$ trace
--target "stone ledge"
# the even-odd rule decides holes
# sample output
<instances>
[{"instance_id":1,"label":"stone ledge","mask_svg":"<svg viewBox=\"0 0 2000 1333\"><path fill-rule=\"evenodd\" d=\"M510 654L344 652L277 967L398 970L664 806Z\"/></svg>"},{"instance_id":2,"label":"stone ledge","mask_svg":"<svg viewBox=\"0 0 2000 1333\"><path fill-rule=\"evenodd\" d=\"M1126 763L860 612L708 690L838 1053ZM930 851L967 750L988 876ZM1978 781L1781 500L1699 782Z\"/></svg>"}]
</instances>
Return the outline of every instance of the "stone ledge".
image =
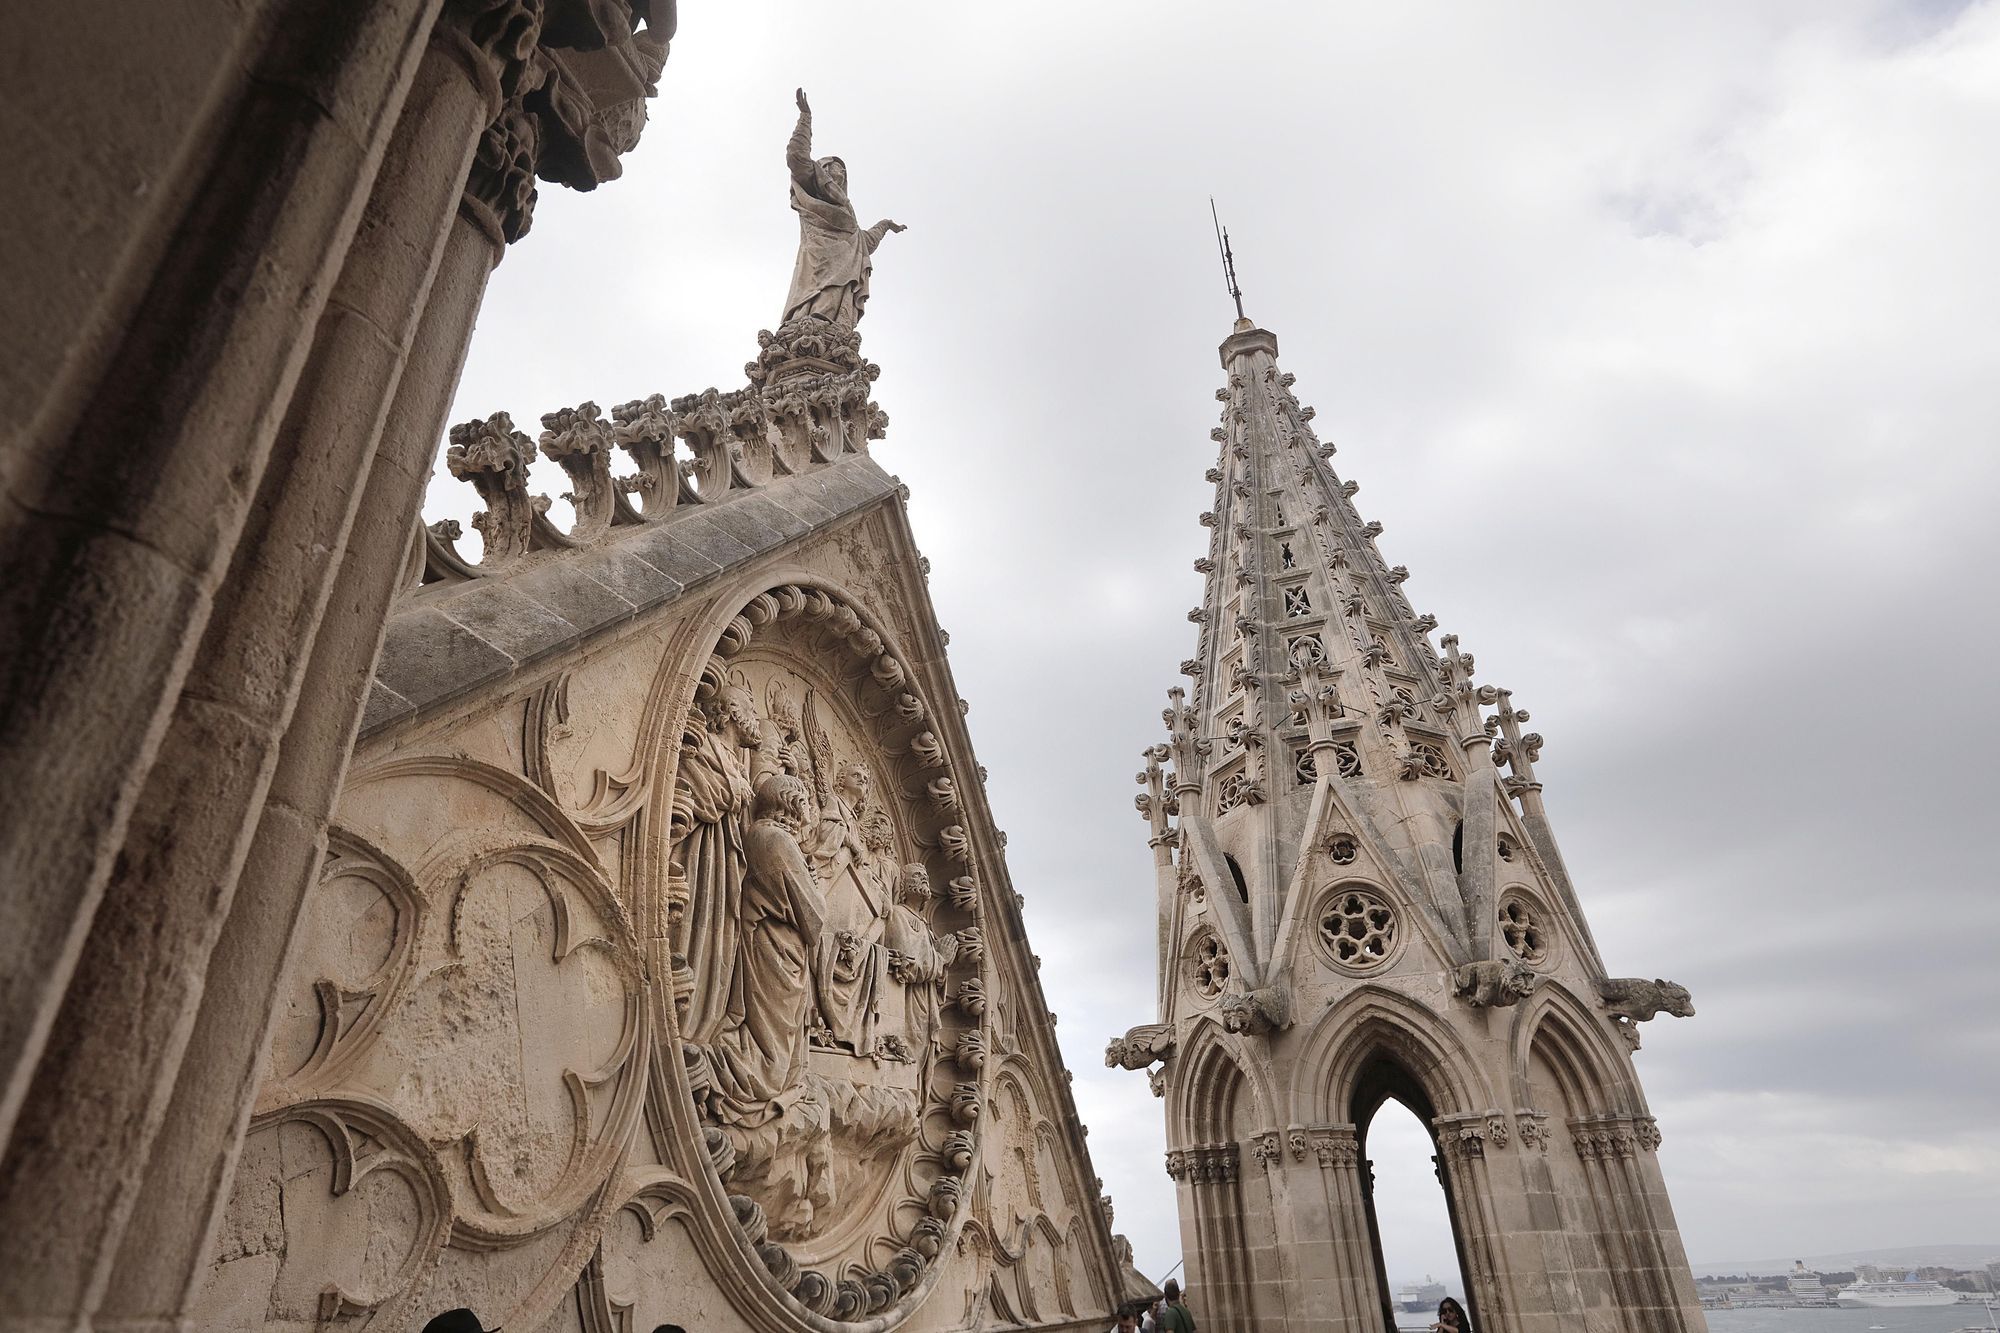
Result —
<instances>
[{"instance_id":1,"label":"stone ledge","mask_svg":"<svg viewBox=\"0 0 2000 1333\"><path fill-rule=\"evenodd\" d=\"M678 508L657 524L617 529L593 547L537 553L503 574L425 589L400 604L390 619L361 725L364 740L587 641L896 493L899 484L871 458L860 454L710 505Z\"/></svg>"}]
</instances>

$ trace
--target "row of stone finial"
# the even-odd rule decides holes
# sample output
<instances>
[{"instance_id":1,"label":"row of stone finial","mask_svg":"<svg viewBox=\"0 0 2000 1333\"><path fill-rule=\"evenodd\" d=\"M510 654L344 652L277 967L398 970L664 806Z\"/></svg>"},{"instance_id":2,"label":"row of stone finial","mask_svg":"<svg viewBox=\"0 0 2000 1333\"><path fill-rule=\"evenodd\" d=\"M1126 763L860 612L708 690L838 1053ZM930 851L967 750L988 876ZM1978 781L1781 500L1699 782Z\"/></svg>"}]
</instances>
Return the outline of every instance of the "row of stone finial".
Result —
<instances>
[{"instance_id":1,"label":"row of stone finial","mask_svg":"<svg viewBox=\"0 0 2000 1333\"><path fill-rule=\"evenodd\" d=\"M502 572L533 550L577 548L597 542L617 527L658 522L678 506L718 503L729 496L861 452L886 433L888 417L869 395L880 368L860 358L858 334L814 320L799 320L759 335L762 353L746 367L747 388L726 392L711 389L669 400L659 393L613 407L609 422L594 401L544 414L539 441L518 430L506 412L452 426L444 462L453 476L473 486L486 507L470 520L483 539L483 556L471 562L454 546L463 531L454 519L427 524L420 535L424 558L410 585L467 580ZM528 490L528 469L538 454L559 464L568 476L575 520L566 531L549 519L550 498ZM636 469L626 476L612 475L612 448L625 449Z\"/></svg>"}]
</instances>

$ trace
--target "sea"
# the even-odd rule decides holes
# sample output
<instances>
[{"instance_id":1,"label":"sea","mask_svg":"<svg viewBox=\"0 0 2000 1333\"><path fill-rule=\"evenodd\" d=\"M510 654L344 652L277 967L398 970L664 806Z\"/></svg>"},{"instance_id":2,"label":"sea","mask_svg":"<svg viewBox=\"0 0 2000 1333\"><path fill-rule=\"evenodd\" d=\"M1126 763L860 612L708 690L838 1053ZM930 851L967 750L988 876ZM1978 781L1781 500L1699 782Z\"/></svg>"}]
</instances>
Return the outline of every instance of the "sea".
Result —
<instances>
[{"instance_id":1,"label":"sea","mask_svg":"<svg viewBox=\"0 0 2000 1333\"><path fill-rule=\"evenodd\" d=\"M1987 1315L1983 1306L1963 1303L1950 1306L1903 1309L1795 1308L1758 1308L1712 1309L1705 1311L1710 1333L1866 1333L1873 1328L1889 1333L1954 1333L1961 1329L1986 1327ZM1398 1329L1423 1330L1433 1321L1428 1316L1404 1315L1399 1317Z\"/></svg>"},{"instance_id":2,"label":"sea","mask_svg":"<svg viewBox=\"0 0 2000 1333\"><path fill-rule=\"evenodd\" d=\"M1955 1305L1901 1309L1835 1308L1768 1308L1712 1309L1705 1312L1711 1333L1864 1333L1874 1327L1890 1333L1951 1333L1962 1328L1986 1326L1988 1314L1981 1305L1960 1303Z\"/></svg>"}]
</instances>

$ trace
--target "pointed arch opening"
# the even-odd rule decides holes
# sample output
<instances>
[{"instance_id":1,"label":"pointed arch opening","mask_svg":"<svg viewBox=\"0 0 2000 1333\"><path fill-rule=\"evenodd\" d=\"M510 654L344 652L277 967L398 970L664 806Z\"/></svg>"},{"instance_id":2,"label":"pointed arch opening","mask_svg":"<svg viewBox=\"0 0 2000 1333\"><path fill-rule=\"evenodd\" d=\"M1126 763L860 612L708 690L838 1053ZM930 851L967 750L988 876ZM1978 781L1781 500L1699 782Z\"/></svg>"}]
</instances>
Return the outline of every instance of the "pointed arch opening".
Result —
<instances>
[{"instance_id":1,"label":"pointed arch opening","mask_svg":"<svg viewBox=\"0 0 2000 1333\"><path fill-rule=\"evenodd\" d=\"M1439 1302L1447 1294L1470 1312L1472 1308L1459 1211L1448 1175L1442 1168L1434 1124L1439 1112L1417 1078L1394 1057L1380 1052L1369 1056L1358 1071L1348 1109L1360 1149L1362 1194L1384 1333L1399 1327L1428 1328L1437 1319ZM1440 1291L1429 1290L1435 1274Z\"/></svg>"}]
</instances>

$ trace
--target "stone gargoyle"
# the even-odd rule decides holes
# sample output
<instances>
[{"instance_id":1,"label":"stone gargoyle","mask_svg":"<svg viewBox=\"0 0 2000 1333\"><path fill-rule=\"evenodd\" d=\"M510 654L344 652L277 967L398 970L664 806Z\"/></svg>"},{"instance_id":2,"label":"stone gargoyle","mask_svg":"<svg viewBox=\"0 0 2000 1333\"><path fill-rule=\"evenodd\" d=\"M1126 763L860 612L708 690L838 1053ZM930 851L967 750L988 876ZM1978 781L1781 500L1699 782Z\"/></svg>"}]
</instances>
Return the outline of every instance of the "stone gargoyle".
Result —
<instances>
[{"instance_id":1,"label":"stone gargoyle","mask_svg":"<svg viewBox=\"0 0 2000 1333\"><path fill-rule=\"evenodd\" d=\"M1598 990L1609 1015L1633 1022L1646 1022L1662 1011L1674 1017L1689 1017L1696 1013L1689 992L1684 986L1662 979L1626 978L1608 978L1599 983Z\"/></svg>"},{"instance_id":2,"label":"stone gargoyle","mask_svg":"<svg viewBox=\"0 0 2000 1333\"><path fill-rule=\"evenodd\" d=\"M1124 1036L1112 1039L1106 1047L1105 1062L1107 1067L1138 1071L1170 1058L1175 1048L1173 1026L1164 1024L1149 1024L1133 1027Z\"/></svg>"},{"instance_id":3,"label":"stone gargoyle","mask_svg":"<svg viewBox=\"0 0 2000 1333\"><path fill-rule=\"evenodd\" d=\"M1454 994L1474 1007L1508 1007L1531 994L1542 979L1541 975L1515 959L1477 961L1459 966L1454 973Z\"/></svg>"},{"instance_id":4,"label":"stone gargoyle","mask_svg":"<svg viewBox=\"0 0 2000 1333\"><path fill-rule=\"evenodd\" d=\"M1249 991L1225 993L1220 999L1218 1007L1225 1031L1238 1034L1260 1035L1289 1027L1292 1021L1289 986L1281 983Z\"/></svg>"}]
</instances>

